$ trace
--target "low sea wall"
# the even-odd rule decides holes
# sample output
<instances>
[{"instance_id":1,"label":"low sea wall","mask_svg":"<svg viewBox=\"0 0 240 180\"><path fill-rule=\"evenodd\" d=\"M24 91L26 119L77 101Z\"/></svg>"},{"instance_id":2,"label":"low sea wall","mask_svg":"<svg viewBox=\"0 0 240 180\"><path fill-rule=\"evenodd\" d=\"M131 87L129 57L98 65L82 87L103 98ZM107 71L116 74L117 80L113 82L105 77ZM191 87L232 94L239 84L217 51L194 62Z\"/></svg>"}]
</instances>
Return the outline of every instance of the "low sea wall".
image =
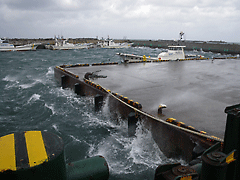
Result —
<instances>
[{"instance_id":1,"label":"low sea wall","mask_svg":"<svg viewBox=\"0 0 240 180\"><path fill-rule=\"evenodd\" d=\"M133 46L137 47L138 46L142 47L161 48L168 48L168 46L175 45L186 46L185 49L186 50L201 50L207 52L211 51L212 52L216 53L229 54L240 54L240 44L232 43L228 43L220 41L183 41L165 40L132 40L133 44L134 42Z\"/></svg>"}]
</instances>

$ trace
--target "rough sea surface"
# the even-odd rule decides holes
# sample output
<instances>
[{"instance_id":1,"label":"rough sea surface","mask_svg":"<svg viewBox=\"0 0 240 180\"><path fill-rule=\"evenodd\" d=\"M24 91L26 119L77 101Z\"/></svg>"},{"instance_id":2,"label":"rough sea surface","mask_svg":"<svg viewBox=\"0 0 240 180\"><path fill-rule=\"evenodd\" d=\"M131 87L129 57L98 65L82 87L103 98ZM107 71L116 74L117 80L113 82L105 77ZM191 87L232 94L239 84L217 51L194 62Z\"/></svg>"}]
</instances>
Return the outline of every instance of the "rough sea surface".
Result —
<instances>
[{"instance_id":1,"label":"rough sea surface","mask_svg":"<svg viewBox=\"0 0 240 180\"><path fill-rule=\"evenodd\" d=\"M115 53L130 53L155 57L162 51L161 49L139 48L131 48L129 49L89 49L62 51L41 50L25 52L8 52L0 53L1 64L0 69L0 136L3 136L11 133L32 130L39 130L52 132L62 137L65 145L65 153L66 163L71 162L98 155L104 156L107 161L110 171L110 180L119 179L129 180L136 179L153 179L156 167L161 164L173 162L178 162L185 163L180 159L169 159L164 156L153 140L150 132L139 123L135 137L128 137L127 128L127 121L118 117L118 120L110 118L107 103L101 112L94 112L93 97L78 97L72 90L59 87L54 78L54 67L58 65L67 64L105 62L120 62L121 60ZM195 52L188 52L189 54L200 53L206 57L221 56L213 53Z\"/></svg>"}]
</instances>

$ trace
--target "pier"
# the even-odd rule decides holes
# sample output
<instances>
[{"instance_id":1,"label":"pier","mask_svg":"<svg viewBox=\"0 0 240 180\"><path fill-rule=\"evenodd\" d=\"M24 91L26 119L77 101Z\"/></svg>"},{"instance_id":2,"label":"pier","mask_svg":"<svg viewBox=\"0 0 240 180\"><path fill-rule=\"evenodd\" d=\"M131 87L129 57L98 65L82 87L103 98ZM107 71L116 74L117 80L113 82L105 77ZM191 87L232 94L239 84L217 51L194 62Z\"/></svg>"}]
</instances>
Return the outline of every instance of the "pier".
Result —
<instances>
[{"instance_id":1,"label":"pier","mask_svg":"<svg viewBox=\"0 0 240 180\"><path fill-rule=\"evenodd\" d=\"M221 60L190 60L183 61L145 62L130 64L106 63L82 64L57 66L54 70L55 78L63 88L72 88L77 94L90 96L103 95L103 101L107 103L111 112L117 112L127 119L130 113L135 113L136 117L143 120L146 125L151 131L155 141L163 152L169 157L175 157L180 155L189 162L193 157L193 152L196 145L207 148L217 142L223 142L224 133L226 122L226 116L224 112L226 105L235 103L237 95L236 93L227 91L227 85L234 84L234 71L238 71L237 65L240 61L237 59L223 59ZM87 72L98 72L98 75L107 78L85 78ZM163 103L168 107L162 111L162 115L159 115L158 106Z\"/></svg>"}]
</instances>

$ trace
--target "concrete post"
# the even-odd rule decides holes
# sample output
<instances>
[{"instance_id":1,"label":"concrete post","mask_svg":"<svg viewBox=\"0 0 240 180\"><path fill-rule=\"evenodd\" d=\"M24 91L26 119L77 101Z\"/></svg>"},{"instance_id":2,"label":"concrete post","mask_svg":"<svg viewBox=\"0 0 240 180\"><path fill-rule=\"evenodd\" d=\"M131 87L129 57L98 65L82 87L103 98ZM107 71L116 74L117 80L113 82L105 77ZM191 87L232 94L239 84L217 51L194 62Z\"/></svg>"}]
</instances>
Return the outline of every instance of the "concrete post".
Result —
<instances>
[{"instance_id":1,"label":"concrete post","mask_svg":"<svg viewBox=\"0 0 240 180\"><path fill-rule=\"evenodd\" d=\"M128 134L130 137L135 135L136 131L138 118L137 119L136 114L135 112L131 112L130 114L129 112L128 119Z\"/></svg>"},{"instance_id":2,"label":"concrete post","mask_svg":"<svg viewBox=\"0 0 240 180\"><path fill-rule=\"evenodd\" d=\"M81 84L77 83L75 85L75 93L78 95L84 96L83 88Z\"/></svg>"},{"instance_id":3,"label":"concrete post","mask_svg":"<svg viewBox=\"0 0 240 180\"><path fill-rule=\"evenodd\" d=\"M67 76L66 75L62 75L61 78L61 85L63 89L67 88Z\"/></svg>"},{"instance_id":4,"label":"concrete post","mask_svg":"<svg viewBox=\"0 0 240 180\"><path fill-rule=\"evenodd\" d=\"M98 94L97 94L94 99L95 101L95 111L98 111L102 108L103 104L103 96Z\"/></svg>"}]
</instances>

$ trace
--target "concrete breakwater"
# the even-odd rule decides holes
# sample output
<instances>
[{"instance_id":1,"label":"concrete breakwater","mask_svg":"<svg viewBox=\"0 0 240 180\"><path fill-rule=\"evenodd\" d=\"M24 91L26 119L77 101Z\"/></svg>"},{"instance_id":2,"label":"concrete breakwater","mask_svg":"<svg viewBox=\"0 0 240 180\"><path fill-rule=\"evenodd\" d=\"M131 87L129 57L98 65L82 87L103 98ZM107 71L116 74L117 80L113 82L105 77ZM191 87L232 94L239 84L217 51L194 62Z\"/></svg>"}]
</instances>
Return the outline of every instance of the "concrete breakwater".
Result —
<instances>
[{"instance_id":1,"label":"concrete breakwater","mask_svg":"<svg viewBox=\"0 0 240 180\"><path fill-rule=\"evenodd\" d=\"M216 53L229 54L240 54L240 44L223 42L224 41L184 41L164 40L155 40L157 41L151 40L132 40L133 44L134 42L133 46L139 46L155 48L168 48L168 46L175 45L177 45L186 46L185 50L196 50L200 51L201 50L207 52L211 51L212 52Z\"/></svg>"},{"instance_id":2,"label":"concrete breakwater","mask_svg":"<svg viewBox=\"0 0 240 180\"><path fill-rule=\"evenodd\" d=\"M53 38L44 38L46 39L40 38L36 39L20 38L11 38L13 39L8 39L9 43L15 45L13 46L17 46L29 44L33 44L37 45L37 49L45 49L45 45L54 45L55 43L55 39ZM98 44L99 41L103 41L96 38L67 38L68 42L71 43L76 44L87 43ZM115 40L113 41L119 43L128 42L132 42L129 40L124 39L118 39L120 40ZM64 39L66 39L65 37Z\"/></svg>"},{"instance_id":3,"label":"concrete breakwater","mask_svg":"<svg viewBox=\"0 0 240 180\"><path fill-rule=\"evenodd\" d=\"M36 39L20 38L11 38L13 39L8 39L10 43L16 46L21 45L37 43L38 44L47 44L54 45L55 43L55 39L53 38L44 38L46 39L40 38ZM69 43L77 44L80 43L96 43L99 41L95 38L68 38Z\"/></svg>"}]
</instances>

